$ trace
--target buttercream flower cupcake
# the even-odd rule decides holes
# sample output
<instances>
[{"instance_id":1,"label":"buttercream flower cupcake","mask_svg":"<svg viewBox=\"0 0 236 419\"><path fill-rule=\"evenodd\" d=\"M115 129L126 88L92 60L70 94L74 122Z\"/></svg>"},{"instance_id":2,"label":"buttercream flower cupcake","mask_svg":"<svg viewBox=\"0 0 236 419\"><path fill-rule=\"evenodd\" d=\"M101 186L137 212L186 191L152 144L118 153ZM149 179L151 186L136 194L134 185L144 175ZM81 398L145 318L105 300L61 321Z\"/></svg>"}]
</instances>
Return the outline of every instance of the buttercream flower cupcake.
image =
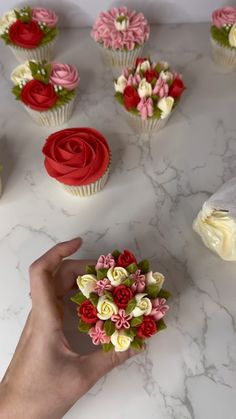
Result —
<instances>
[{"instance_id":1,"label":"buttercream flower cupcake","mask_svg":"<svg viewBox=\"0 0 236 419\"><path fill-rule=\"evenodd\" d=\"M58 17L54 11L46 8L38 7L33 8L29 7L23 7L25 8L11 10L4 15L0 20L0 36L11 49L18 61L22 62L33 59L40 62L44 60L49 61L52 57L52 53L53 45L58 34L57 21L58 23Z\"/></svg>"},{"instance_id":2,"label":"buttercream flower cupcake","mask_svg":"<svg viewBox=\"0 0 236 419\"><path fill-rule=\"evenodd\" d=\"M229 70L236 70L236 7L224 7L213 11L212 17L211 36L210 36L212 48L212 57L215 62L225 68Z\"/></svg>"},{"instance_id":3,"label":"buttercream flower cupcake","mask_svg":"<svg viewBox=\"0 0 236 419\"><path fill-rule=\"evenodd\" d=\"M149 133L155 130L156 131L164 127L169 118L180 99L185 87L180 74L170 70L168 62L163 62L153 63L150 59L144 58L138 58L134 67L122 69L122 74L114 81L115 97L125 110L130 125L140 132Z\"/></svg>"},{"instance_id":4,"label":"buttercream flower cupcake","mask_svg":"<svg viewBox=\"0 0 236 419\"><path fill-rule=\"evenodd\" d=\"M101 133L92 128L85 128L70 128L59 131L52 134L48 137L42 151L45 157L45 167L49 175L63 185L66 191L73 195L83 197L88 196L100 191L105 185L107 181L111 162L111 155L107 141Z\"/></svg>"},{"instance_id":5,"label":"buttercream flower cupcake","mask_svg":"<svg viewBox=\"0 0 236 419\"><path fill-rule=\"evenodd\" d=\"M27 111L36 123L42 126L55 126L60 125L68 121L72 114L75 100L80 79L77 68L71 65L57 62L47 63L46 62L40 63L33 61L27 61L14 69L11 75L11 79L15 85L12 90L17 100L21 101Z\"/></svg>"},{"instance_id":6,"label":"buttercream flower cupcake","mask_svg":"<svg viewBox=\"0 0 236 419\"><path fill-rule=\"evenodd\" d=\"M118 8L113 8L105 12L100 13L93 27L91 34L99 47L106 65L107 64L114 68L121 67L121 68L134 65L136 59L141 53L143 46L149 37L150 29L147 21L143 14L135 11L129 10L125 7L120 7Z\"/></svg>"}]
</instances>

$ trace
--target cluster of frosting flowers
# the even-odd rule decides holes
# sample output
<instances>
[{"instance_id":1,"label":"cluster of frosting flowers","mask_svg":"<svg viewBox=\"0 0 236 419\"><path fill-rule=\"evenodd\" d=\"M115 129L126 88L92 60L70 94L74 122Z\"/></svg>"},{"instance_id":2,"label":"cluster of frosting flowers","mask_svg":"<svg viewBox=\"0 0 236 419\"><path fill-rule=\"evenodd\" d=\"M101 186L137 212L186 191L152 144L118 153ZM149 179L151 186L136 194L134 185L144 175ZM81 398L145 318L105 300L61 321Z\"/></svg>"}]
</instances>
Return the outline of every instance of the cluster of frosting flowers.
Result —
<instances>
[{"instance_id":1,"label":"cluster of frosting flowers","mask_svg":"<svg viewBox=\"0 0 236 419\"><path fill-rule=\"evenodd\" d=\"M123 69L122 74L114 81L115 95L116 99L125 107L127 111L139 116L144 120L151 118L159 118L163 119L167 118L180 98L185 88L181 75L175 72L171 71L167 62L163 62L153 63L149 58L137 58L134 68L127 68Z\"/></svg>"},{"instance_id":2,"label":"cluster of frosting flowers","mask_svg":"<svg viewBox=\"0 0 236 419\"><path fill-rule=\"evenodd\" d=\"M0 20L0 36L5 42L7 44L27 49L33 49L50 42L58 35L58 30L56 26L58 21L58 17L53 10L40 7L30 8L32 7L23 7L25 8L11 10L4 15Z\"/></svg>"},{"instance_id":3,"label":"cluster of frosting flowers","mask_svg":"<svg viewBox=\"0 0 236 419\"><path fill-rule=\"evenodd\" d=\"M76 89L80 80L77 68L71 65L57 62L45 63L47 62L39 63L32 60L18 66L14 69L11 75L11 79L14 84L12 91L15 95L17 99L22 101L27 106L38 111L45 111L57 106L61 106L70 101L74 97Z\"/></svg>"},{"instance_id":4,"label":"cluster of frosting flowers","mask_svg":"<svg viewBox=\"0 0 236 419\"><path fill-rule=\"evenodd\" d=\"M117 250L107 255L101 255L98 259L96 265L91 265L87 266L85 274L77 278L77 284L80 290L70 299L77 304L77 311L79 318L79 330L89 334L92 339L93 344L97 345L101 344L106 352L113 348L116 352L128 350L131 347L137 349L142 349L145 339L150 337L166 327L163 318L168 310L167 301L171 294L162 288L164 281L164 276L158 272L152 272L149 267L149 263L146 259L138 263L136 257L127 249L121 253Z\"/></svg>"},{"instance_id":5,"label":"cluster of frosting flowers","mask_svg":"<svg viewBox=\"0 0 236 419\"><path fill-rule=\"evenodd\" d=\"M136 47L144 44L149 38L150 29L146 19L142 13L138 13L134 11L129 10L125 7L121 7L117 8L114 8L100 14L93 27L91 34L94 40L106 48L110 48L114 50L122 50L120 49L132 50Z\"/></svg>"},{"instance_id":6,"label":"cluster of frosting flowers","mask_svg":"<svg viewBox=\"0 0 236 419\"><path fill-rule=\"evenodd\" d=\"M214 11L212 14L212 21L211 34L214 39L223 46L236 48L236 7L224 7Z\"/></svg>"}]
</instances>

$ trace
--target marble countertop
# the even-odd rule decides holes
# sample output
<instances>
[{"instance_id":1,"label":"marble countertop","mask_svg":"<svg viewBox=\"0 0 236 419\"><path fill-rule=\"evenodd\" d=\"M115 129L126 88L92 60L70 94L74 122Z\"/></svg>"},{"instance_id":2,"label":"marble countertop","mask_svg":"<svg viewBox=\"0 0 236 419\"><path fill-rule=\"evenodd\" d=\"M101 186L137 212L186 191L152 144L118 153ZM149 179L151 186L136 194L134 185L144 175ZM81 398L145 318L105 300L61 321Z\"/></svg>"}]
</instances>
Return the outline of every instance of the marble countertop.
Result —
<instances>
[{"instance_id":1,"label":"marble countertop","mask_svg":"<svg viewBox=\"0 0 236 419\"><path fill-rule=\"evenodd\" d=\"M223 261L206 249L192 229L192 222L202 204L223 182L236 175L236 97L235 92L236 74L226 74L212 63L209 56L208 24L186 24L152 27L151 38L144 52L154 58L168 60L174 68L182 72L187 88L181 103L164 129L148 138L136 135L129 127L113 97L112 79L109 70L105 70L96 47L90 38L88 29L68 30L61 34L56 49L58 59L78 65L81 76L81 90L74 114L67 126L92 126L104 133L110 143L113 155L113 165L109 182L103 191L89 198L77 199L69 196L49 178L44 170L41 149L47 135L56 130L37 127L10 92L9 74L16 64L11 52L1 42L0 119L1 127L0 160L4 166L4 191L0 204L0 378L10 361L30 307L29 287L27 270L30 263L55 243L79 235L83 237L84 245L77 257L95 257L116 247L128 247L140 257L150 258L154 267L167 275L166 286L172 293L171 309L166 318L168 329L150 340L145 354L139 355L114 371L98 383L65 417L69 419L104 419L104 400L112 419L153 419L236 419L236 291L235 264ZM66 333L72 339L79 340L73 320L66 325ZM86 341L79 344L85 351ZM72 309L68 306L68 312L72 317Z\"/></svg>"}]
</instances>

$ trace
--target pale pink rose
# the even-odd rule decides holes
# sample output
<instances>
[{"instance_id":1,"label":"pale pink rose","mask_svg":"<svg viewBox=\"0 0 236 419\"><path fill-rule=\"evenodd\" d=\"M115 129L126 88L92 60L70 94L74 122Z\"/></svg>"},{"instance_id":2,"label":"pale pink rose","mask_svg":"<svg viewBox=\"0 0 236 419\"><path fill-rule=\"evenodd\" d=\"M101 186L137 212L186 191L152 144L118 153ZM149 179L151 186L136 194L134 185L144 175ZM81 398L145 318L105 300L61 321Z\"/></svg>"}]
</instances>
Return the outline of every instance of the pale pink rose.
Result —
<instances>
[{"instance_id":1,"label":"pale pink rose","mask_svg":"<svg viewBox=\"0 0 236 419\"><path fill-rule=\"evenodd\" d=\"M152 304L152 310L150 314L152 316L153 316L156 321L160 320L166 313L169 309L169 307L166 303L166 300L163 298L157 298L153 300L151 300Z\"/></svg>"},{"instance_id":2,"label":"pale pink rose","mask_svg":"<svg viewBox=\"0 0 236 419\"><path fill-rule=\"evenodd\" d=\"M153 94L157 95L161 98L169 96L168 95L169 87L167 82L160 77L159 76L158 80L157 80L153 90Z\"/></svg>"},{"instance_id":3,"label":"pale pink rose","mask_svg":"<svg viewBox=\"0 0 236 419\"><path fill-rule=\"evenodd\" d=\"M138 102L137 108L139 111L142 119L145 120L153 115L153 102L151 98L150 97L148 98L142 98L139 103Z\"/></svg>"},{"instance_id":4,"label":"pale pink rose","mask_svg":"<svg viewBox=\"0 0 236 419\"><path fill-rule=\"evenodd\" d=\"M111 319L115 324L117 329L119 329L123 328L128 329L130 328L130 323L128 322L132 319L132 315L130 314L126 314L124 309L119 309L118 314L114 315L112 315Z\"/></svg>"},{"instance_id":5,"label":"pale pink rose","mask_svg":"<svg viewBox=\"0 0 236 419\"><path fill-rule=\"evenodd\" d=\"M105 291L110 291L112 290L112 286L108 278L104 278L104 279L97 281L94 291L95 292L100 296L104 295Z\"/></svg>"},{"instance_id":6,"label":"pale pink rose","mask_svg":"<svg viewBox=\"0 0 236 419\"><path fill-rule=\"evenodd\" d=\"M144 290L146 285L145 276L146 275L141 274L141 270L137 270L136 272L130 275L130 278L134 279L134 282L131 288L133 292L142 293Z\"/></svg>"},{"instance_id":7,"label":"pale pink rose","mask_svg":"<svg viewBox=\"0 0 236 419\"><path fill-rule=\"evenodd\" d=\"M135 75L130 74L127 81L127 86L138 86L141 81L141 76L139 74L135 74Z\"/></svg>"},{"instance_id":8,"label":"pale pink rose","mask_svg":"<svg viewBox=\"0 0 236 419\"><path fill-rule=\"evenodd\" d=\"M103 329L103 320L102 322L101 320L97 322L94 327L92 327L89 331L89 335L92 339L93 344L96 345L108 343L110 342L110 337L108 337Z\"/></svg>"},{"instance_id":9,"label":"pale pink rose","mask_svg":"<svg viewBox=\"0 0 236 419\"><path fill-rule=\"evenodd\" d=\"M32 9L32 20L36 21L39 23L44 23L49 27L54 27L56 26L58 21L58 17L54 11L52 10L40 7L37 7Z\"/></svg>"},{"instance_id":10,"label":"pale pink rose","mask_svg":"<svg viewBox=\"0 0 236 419\"><path fill-rule=\"evenodd\" d=\"M219 8L212 13L212 19L213 25L214 25L219 29L220 29L226 24L232 24L236 23L236 8L234 7L228 7Z\"/></svg>"},{"instance_id":11,"label":"pale pink rose","mask_svg":"<svg viewBox=\"0 0 236 419\"><path fill-rule=\"evenodd\" d=\"M69 90L74 90L78 85L80 80L77 68L71 65L62 63L54 62L51 63L52 67L51 66L50 82L54 85L61 86L66 89Z\"/></svg>"},{"instance_id":12,"label":"pale pink rose","mask_svg":"<svg viewBox=\"0 0 236 419\"><path fill-rule=\"evenodd\" d=\"M97 263L95 267L96 270L101 269L103 268L108 269L115 266L115 260L113 256L109 252L109 254L105 256L106 255L101 255L98 259Z\"/></svg>"}]
</instances>

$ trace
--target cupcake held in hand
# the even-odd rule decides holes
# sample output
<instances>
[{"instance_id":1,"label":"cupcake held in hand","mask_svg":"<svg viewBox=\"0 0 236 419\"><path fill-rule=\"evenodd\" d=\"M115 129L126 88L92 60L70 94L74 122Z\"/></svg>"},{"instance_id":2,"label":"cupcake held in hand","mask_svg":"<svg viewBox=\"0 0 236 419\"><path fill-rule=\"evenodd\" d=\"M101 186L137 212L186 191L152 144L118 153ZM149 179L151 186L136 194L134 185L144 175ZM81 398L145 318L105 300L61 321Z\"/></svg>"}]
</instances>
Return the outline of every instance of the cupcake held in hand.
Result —
<instances>
[{"instance_id":1,"label":"cupcake held in hand","mask_svg":"<svg viewBox=\"0 0 236 419\"><path fill-rule=\"evenodd\" d=\"M91 195L101 190L105 185L107 181L111 160L111 155L107 141L100 132L92 128L85 128L70 128L59 131L52 134L48 137L42 151L45 157L45 167L49 175L63 185L66 191L73 195L82 197Z\"/></svg>"},{"instance_id":2,"label":"cupcake held in hand","mask_svg":"<svg viewBox=\"0 0 236 419\"><path fill-rule=\"evenodd\" d=\"M145 58L138 58L134 67L123 69L121 75L114 81L115 97L125 110L129 120L130 125L140 132L145 132L149 133L155 130L158 130L164 127L177 103L180 99L185 87L182 80L182 76L175 72L171 71L167 62L152 63L151 59Z\"/></svg>"},{"instance_id":3,"label":"cupcake held in hand","mask_svg":"<svg viewBox=\"0 0 236 419\"><path fill-rule=\"evenodd\" d=\"M53 45L58 34L57 24L58 18L54 11L40 7L30 8L32 7L23 7L25 8L11 10L4 15L0 20L0 36L11 49L19 62L24 62L25 60L48 61L52 58L52 51Z\"/></svg>"},{"instance_id":4,"label":"cupcake held in hand","mask_svg":"<svg viewBox=\"0 0 236 419\"><path fill-rule=\"evenodd\" d=\"M236 69L236 7L224 7L214 11L212 15L211 37L212 53L212 57L215 62L225 68L232 71Z\"/></svg>"},{"instance_id":5,"label":"cupcake held in hand","mask_svg":"<svg viewBox=\"0 0 236 419\"><path fill-rule=\"evenodd\" d=\"M128 10L126 7L112 8L106 12L101 12L93 27L91 34L99 47L105 62L112 67L121 67L121 68L134 65L136 59L141 53L143 46L149 37L150 29L146 19L142 13L138 13L135 11Z\"/></svg>"},{"instance_id":6,"label":"cupcake held in hand","mask_svg":"<svg viewBox=\"0 0 236 419\"><path fill-rule=\"evenodd\" d=\"M72 114L75 99L80 79L77 68L71 65L57 62L48 63L44 62L40 63L33 61L28 61L20 65L11 73L11 79L15 85L12 90L17 100L23 102L25 108L35 122L42 126L53 126L60 125L69 120Z\"/></svg>"}]
</instances>

